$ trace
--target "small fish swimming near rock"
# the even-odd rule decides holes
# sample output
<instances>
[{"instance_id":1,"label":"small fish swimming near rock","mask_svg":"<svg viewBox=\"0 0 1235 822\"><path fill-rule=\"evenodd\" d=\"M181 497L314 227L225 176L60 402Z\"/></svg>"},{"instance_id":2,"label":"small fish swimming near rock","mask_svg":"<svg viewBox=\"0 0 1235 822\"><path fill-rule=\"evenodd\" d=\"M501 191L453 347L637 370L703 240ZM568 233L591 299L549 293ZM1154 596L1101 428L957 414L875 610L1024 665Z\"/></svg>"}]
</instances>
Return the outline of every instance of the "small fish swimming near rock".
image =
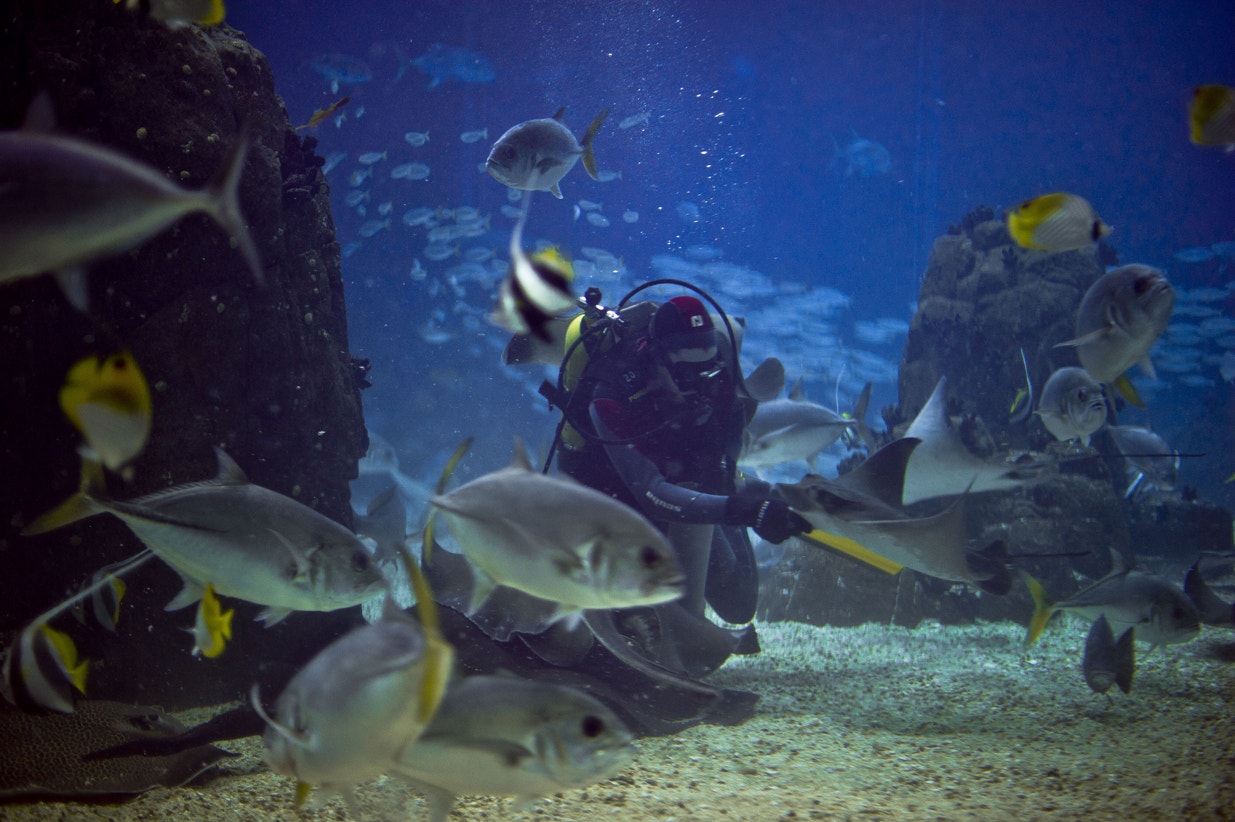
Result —
<instances>
[{"instance_id":1,"label":"small fish swimming near rock","mask_svg":"<svg viewBox=\"0 0 1235 822\"><path fill-rule=\"evenodd\" d=\"M1022 247L1057 252L1084 248L1111 233L1112 228L1100 219L1088 201L1074 194L1059 192L1043 195L1026 201L1007 214L1007 228L1013 239Z\"/></svg>"},{"instance_id":2,"label":"small fish swimming near rock","mask_svg":"<svg viewBox=\"0 0 1235 822\"><path fill-rule=\"evenodd\" d=\"M128 464L141 453L149 436L152 423L152 404L150 392L144 376L130 352L123 351L106 357L88 356L79 361L71 368L58 397L62 410L85 439L84 453L87 459L97 459L110 470L120 472L128 479L132 479L132 468Z\"/></svg>"},{"instance_id":3,"label":"small fish swimming near rock","mask_svg":"<svg viewBox=\"0 0 1235 822\"><path fill-rule=\"evenodd\" d=\"M186 629L194 638L193 655L215 658L221 655L227 643L232 637L232 619L234 615L234 609L223 610L212 585L207 582L198 608L194 628Z\"/></svg>"},{"instance_id":4,"label":"small fish swimming near rock","mask_svg":"<svg viewBox=\"0 0 1235 822\"><path fill-rule=\"evenodd\" d=\"M1197 86L1193 91L1193 95L1189 108L1190 139L1195 145L1224 147L1227 152L1235 151L1235 88L1216 84Z\"/></svg>"},{"instance_id":5,"label":"small fish swimming near rock","mask_svg":"<svg viewBox=\"0 0 1235 822\"><path fill-rule=\"evenodd\" d=\"M560 108L553 117L525 121L507 130L494 145L486 162L486 169L498 181L514 189L547 191L562 200L559 182L581 157L584 168L593 179L597 179L597 169L592 145L610 110L605 108L593 120L579 142L561 120L566 108Z\"/></svg>"},{"instance_id":6,"label":"small fish swimming near rock","mask_svg":"<svg viewBox=\"0 0 1235 822\"><path fill-rule=\"evenodd\" d=\"M35 100L22 130L0 133L0 254L0 283L54 271L64 293L75 306L83 309L88 301L80 267L94 260L134 248L192 212L204 212L223 228L235 242L257 283L264 282L259 256L240 209L238 191L250 140L243 128L213 179L201 191L181 188L156 169L102 145L77 138L49 133L51 118L50 103L42 97Z\"/></svg>"},{"instance_id":7,"label":"small fish swimming near rock","mask_svg":"<svg viewBox=\"0 0 1235 822\"><path fill-rule=\"evenodd\" d=\"M295 127L293 131L299 131L311 128L315 128L344 106L351 100L350 96L344 96L328 106L322 109L317 109L305 124Z\"/></svg>"},{"instance_id":8,"label":"small fish swimming near rock","mask_svg":"<svg viewBox=\"0 0 1235 822\"><path fill-rule=\"evenodd\" d=\"M1055 347L1075 347L1082 367L1098 382L1112 385L1137 407L1144 407L1143 402L1125 373L1135 363L1148 375L1156 376L1147 353L1168 325L1175 302L1175 292L1161 271L1142 264L1130 264L1107 272L1092 285L1083 297L1078 313L1075 338L1059 344Z\"/></svg>"},{"instance_id":9,"label":"small fish swimming near rock","mask_svg":"<svg viewBox=\"0 0 1235 822\"><path fill-rule=\"evenodd\" d=\"M570 789L583 788L616 775L633 759L633 735L609 707L576 688L506 676L477 676L464 677L449 688L439 710L421 736L399 756L395 770L426 793L431 801L430 822L445 822L459 795L513 796L521 804Z\"/></svg>"},{"instance_id":10,"label":"small fish swimming near rock","mask_svg":"<svg viewBox=\"0 0 1235 822\"><path fill-rule=\"evenodd\" d=\"M1116 639L1110 624L1104 615L1099 615L1092 625L1086 639L1082 663L1082 671L1088 686L1096 693L1105 694L1116 684L1125 695L1130 692L1135 669L1134 628L1128 628Z\"/></svg>"},{"instance_id":11,"label":"small fish swimming near rock","mask_svg":"<svg viewBox=\"0 0 1235 822\"><path fill-rule=\"evenodd\" d=\"M1088 447L1092 434L1105 426L1108 412L1102 386L1081 367L1065 367L1057 370L1051 375L1044 387L1037 413L1045 428L1059 441L1079 440Z\"/></svg>"}]
</instances>

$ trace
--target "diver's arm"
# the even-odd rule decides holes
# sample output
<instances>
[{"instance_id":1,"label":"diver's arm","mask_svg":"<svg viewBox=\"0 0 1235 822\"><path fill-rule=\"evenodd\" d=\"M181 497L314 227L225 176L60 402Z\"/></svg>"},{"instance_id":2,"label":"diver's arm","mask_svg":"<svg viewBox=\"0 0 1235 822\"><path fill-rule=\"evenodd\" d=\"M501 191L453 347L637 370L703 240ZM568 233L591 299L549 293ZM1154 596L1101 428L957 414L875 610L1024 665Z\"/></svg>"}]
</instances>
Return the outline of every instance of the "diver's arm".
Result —
<instances>
[{"instance_id":1,"label":"diver's arm","mask_svg":"<svg viewBox=\"0 0 1235 822\"><path fill-rule=\"evenodd\" d=\"M725 519L725 507L730 497L705 493L677 485L666 480L654 463L643 454L632 443L616 444L612 441L623 439L616 415L620 415L621 409L615 401L599 399L590 404L589 412L596 431L606 443L603 448L624 483L638 502L643 513L656 520L689 523L722 523Z\"/></svg>"}]
</instances>

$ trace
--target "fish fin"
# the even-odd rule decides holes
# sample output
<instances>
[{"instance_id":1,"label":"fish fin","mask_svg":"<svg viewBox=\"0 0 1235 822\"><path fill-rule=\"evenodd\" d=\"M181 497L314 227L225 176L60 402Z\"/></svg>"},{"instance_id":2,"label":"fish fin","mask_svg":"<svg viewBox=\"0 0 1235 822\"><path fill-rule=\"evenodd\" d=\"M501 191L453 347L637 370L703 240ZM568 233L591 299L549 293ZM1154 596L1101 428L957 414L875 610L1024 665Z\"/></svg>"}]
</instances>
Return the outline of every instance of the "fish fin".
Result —
<instances>
[{"instance_id":1,"label":"fish fin","mask_svg":"<svg viewBox=\"0 0 1235 822\"><path fill-rule=\"evenodd\" d=\"M1138 365L1144 374L1150 378L1157 379L1156 372L1147 353L1142 359L1138 361Z\"/></svg>"},{"instance_id":2,"label":"fish fin","mask_svg":"<svg viewBox=\"0 0 1235 822\"><path fill-rule=\"evenodd\" d=\"M304 806L312 790L312 784L302 781L297 781L294 802L295 807L298 809Z\"/></svg>"},{"instance_id":3,"label":"fish fin","mask_svg":"<svg viewBox=\"0 0 1235 822\"><path fill-rule=\"evenodd\" d=\"M512 460L509 467L515 468L530 472L534 471L524 443L521 438L516 436L514 440L514 446Z\"/></svg>"},{"instance_id":4,"label":"fish fin","mask_svg":"<svg viewBox=\"0 0 1235 822\"><path fill-rule=\"evenodd\" d=\"M302 748L307 747L311 741L307 735L286 727L269 716L261 702L260 696L259 683L254 683L251 687L249 693L250 705L262 720L272 729L292 744Z\"/></svg>"},{"instance_id":5,"label":"fish fin","mask_svg":"<svg viewBox=\"0 0 1235 822\"><path fill-rule=\"evenodd\" d=\"M89 294L87 277L85 268L78 266L71 266L54 272L54 277L62 293L74 308L83 313L88 312L89 300Z\"/></svg>"},{"instance_id":6,"label":"fish fin","mask_svg":"<svg viewBox=\"0 0 1235 822\"><path fill-rule=\"evenodd\" d=\"M165 611L178 610L193 605L202 599L205 591L204 586L182 575L183 588L164 608Z\"/></svg>"},{"instance_id":7,"label":"fish fin","mask_svg":"<svg viewBox=\"0 0 1235 822\"><path fill-rule=\"evenodd\" d=\"M423 783L416 782L416 786L426 795L430 802L429 822L447 822L450 815L457 801L456 795L443 789Z\"/></svg>"},{"instance_id":8,"label":"fish fin","mask_svg":"<svg viewBox=\"0 0 1235 822\"><path fill-rule=\"evenodd\" d=\"M222 165L208 184L205 190L209 205L208 212L229 235L236 248L240 251L258 286L266 285L259 255L240 206L239 188L250 143L249 127L247 123L242 126L235 142L229 151Z\"/></svg>"},{"instance_id":9,"label":"fish fin","mask_svg":"<svg viewBox=\"0 0 1235 822\"><path fill-rule=\"evenodd\" d=\"M1055 344L1054 348L1065 347L1077 347L1081 345L1099 340L1109 334L1111 326L1107 325L1098 328L1081 336Z\"/></svg>"},{"instance_id":10,"label":"fish fin","mask_svg":"<svg viewBox=\"0 0 1235 822\"><path fill-rule=\"evenodd\" d=\"M104 512L105 508L97 502L98 497L107 497L102 465L98 460L82 458L82 467L81 483L79 491L57 507L39 517L22 531L22 535L27 536L40 534L63 527L79 520Z\"/></svg>"},{"instance_id":11,"label":"fish fin","mask_svg":"<svg viewBox=\"0 0 1235 822\"><path fill-rule=\"evenodd\" d=\"M257 619L262 622L266 628L272 627L286 618L292 611L291 609L281 608L276 608L272 606L264 609L259 613Z\"/></svg>"},{"instance_id":12,"label":"fish fin","mask_svg":"<svg viewBox=\"0 0 1235 822\"><path fill-rule=\"evenodd\" d=\"M1127 375L1123 374L1118 377L1113 384L1114 388L1122 395L1133 405L1138 408L1145 408L1145 404Z\"/></svg>"},{"instance_id":13,"label":"fish fin","mask_svg":"<svg viewBox=\"0 0 1235 822\"><path fill-rule=\"evenodd\" d=\"M549 190L557 199L563 199L559 184L555 183Z\"/></svg>"},{"instance_id":14,"label":"fish fin","mask_svg":"<svg viewBox=\"0 0 1235 822\"><path fill-rule=\"evenodd\" d=\"M561 623L565 630L572 631L582 622L583 613L577 607L559 603L558 607L550 618L549 624Z\"/></svg>"},{"instance_id":15,"label":"fish fin","mask_svg":"<svg viewBox=\"0 0 1235 822\"><path fill-rule=\"evenodd\" d=\"M31 99L21 126L21 131L33 134L49 134L54 133L56 125L54 107L49 94L45 91L40 91Z\"/></svg>"},{"instance_id":16,"label":"fish fin","mask_svg":"<svg viewBox=\"0 0 1235 822\"><path fill-rule=\"evenodd\" d=\"M243 469L221 448L215 445L214 450L216 456L218 469L214 480L216 484L248 484L249 480Z\"/></svg>"},{"instance_id":17,"label":"fish fin","mask_svg":"<svg viewBox=\"0 0 1235 822\"><path fill-rule=\"evenodd\" d=\"M1135 655L1134 628L1127 628L1116 642L1114 650L1115 666L1115 682L1122 692L1126 694L1130 692L1135 671Z\"/></svg>"},{"instance_id":18,"label":"fish fin","mask_svg":"<svg viewBox=\"0 0 1235 822\"><path fill-rule=\"evenodd\" d=\"M474 571L472 592L466 616L471 616L477 612L498 585L488 574L473 566Z\"/></svg>"},{"instance_id":19,"label":"fish fin","mask_svg":"<svg viewBox=\"0 0 1235 822\"><path fill-rule=\"evenodd\" d=\"M581 143L583 148L582 163L589 176L595 180L599 178L593 148L593 142L609 113L611 109L605 108L593 120L586 131Z\"/></svg>"},{"instance_id":20,"label":"fish fin","mask_svg":"<svg viewBox=\"0 0 1235 822\"><path fill-rule=\"evenodd\" d=\"M800 401L805 402L807 399L805 394L803 380L799 377L790 390L788 394L788 399L795 401Z\"/></svg>"},{"instance_id":21,"label":"fish fin","mask_svg":"<svg viewBox=\"0 0 1235 822\"><path fill-rule=\"evenodd\" d=\"M1049 598L1041 584L1029 574L1023 571L1022 575L1034 602L1034 612L1027 630L1024 644L1027 648L1037 641L1055 611L1055 604Z\"/></svg>"},{"instance_id":22,"label":"fish fin","mask_svg":"<svg viewBox=\"0 0 1235 822\"><path fill-rule=\"evenodd\" d=\"M313 549L308 552L303 551L274 528L266 528L279 541L292 557L295 564L296 569L293 579L306 579L310 572L310 564L307 558Z\"/></svg>"}]
</instances>

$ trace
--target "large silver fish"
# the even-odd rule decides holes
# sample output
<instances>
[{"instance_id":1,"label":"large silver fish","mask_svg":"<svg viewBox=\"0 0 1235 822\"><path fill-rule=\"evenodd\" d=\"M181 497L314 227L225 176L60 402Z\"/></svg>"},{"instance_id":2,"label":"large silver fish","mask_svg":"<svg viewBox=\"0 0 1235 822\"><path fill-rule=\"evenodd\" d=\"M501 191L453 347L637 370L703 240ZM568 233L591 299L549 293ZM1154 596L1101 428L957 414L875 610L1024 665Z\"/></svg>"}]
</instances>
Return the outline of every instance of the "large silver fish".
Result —
<instances>
[{"instance_id":1,"label":"large silver fish","mask_svg":"<svg viewBox=\"0 0 1235 822\"><path fill-rule=\"evenodd\" d=\"M513 796L523 803L570 789L582 788L616 775L633 759L633 735L608 707L577 689L507 676L471 676L451 685L430 725L399 758L394 770L424 790L431 802L430 822L445 822L458 796L472 795Z\"/></svg>"},{"instance_id":2,"label":"large silver fish","mask_svg":"<svg viewBox=\"0 0 1235 822\"><path fill-rule=\"evenodd\" d=\"M864 413L865 407L856 409L853 416L845 416L806 399L800 379L786 398L760 403L744 434L743 449L738 461L740 465L752 467L768 467L789 461L806 461L812 464L815 457L855 427L855 419Z\"/></svg>"},{"instance_id":3,"label":"large silver fish","mask_svg":"<svg viewBox=\"0 0 1235 822\"><path fill-rule=\"evenodd\" d=\"M240 467L218 448L219 474L212 480L185 484L129 501L118 501L107 495L97 463L84 461L82 490L26 528L25 534L40 534L96 514L111 513L123 520L145 545L183 577L185 588L167 607L171 611L199 601L206 584L211 582L218 594L268 606L261 618L271 625L295 610L329 611L357 605L381 593L384 583L366 548L350 530L293 499L249 482Z\"/></svg>"},{"instance_id":4,"label":"large silver fish","mask_svg":"<svg viewBox=\"0 0 1235 822\"><path fill-rule=\"evenodd\" d=\"M203 211L219 224L235 242L257 282L264 281L259 257L239 206L238 189L248 147L248 137L242 132L213 180L202 190L183 189L156 169L103 146L77 138L40 132L29 121L37 119L50 121L50 115L33 112L49 104L36 102L25 129L0 133L0 282L56 271L66 295L79 307L84 304L84 289L74 269L97 258L134 248L189 213Z\"/></svg>"},{"instance_id":5,"label":"large silver fish","mask_svg":"<svg viewBox=\"0 0 1235 822\"><path fill-rule=\"evenodd\" d=\"M1077 316L1076 337L1057 345L1075 347L1080 364L1099 382L1113 385L1138 407L1144 404L1124 373L1134 364L1139 364L1147 376L1156 376L1147 353L1168 324L1175 302L1175 293L1161 271L1145 265L1131 264L1109 271L1097 280L1084 295Z\"/></svg>"},{"instance_id":6,"label":"large silver fish","mask_svg":"<svg viewBox=\"0 0 1235 822\"><path fill-rule=\"evenodd\" d=\"M581 610L592 608L613 608L657 604L681 597L683 576L668 540L637 511L597 490L563 478L545 475L532 469L520 442L510 465L432 499L477 574L471 610L476 610L496 585L504 585L559 604L557 616L576 623Z\"/></svg>"},{"instance_id":7,"label":"large silver fish","mask_svg":"<svg viewBox=\"0 0 1235 822\"><path fill-rule=\"evenodd\" d=\"M907 464L920 441L904 437L885 446L852 471L833 482L812 474L794 485L776 484L776 493L817 529L852 540L867 550L894 563L940 579L971 583L990 593L1005 594L1012 582L999 542L981 551L968 550L962 497L940 513L924 517L908 517L899 506Z\"/></svg>"},{"instance_id":8,"label":"large silver fish","mask_svg":"<svg viewBox=\"0 0 1235 822\"><path fill-rule=\"evenodd\" d=\"M1037 412L1045 428L1059 441L1078 439L1088 447L1091 435L1105 424L1108 412L1101 385L1084 368L1066 367L1057 370L1050 376L1044 388Z\"/></svg>"},{"instance_id":9,"label":"large silver fish","mask_svg":"<svg viewBox=\"0 0 1235 822\"><path fill-rule=\"evenodd\" d=\"M517 124L505 132L494 145L486 162L487 171L501 183L515 189L537 191L548 191L558 198L563 198L558 182L582 158L585 169L594 180L598 176L592 144L610 110L602 110L590 124L580 142L561 121L565 109L561 108L550 118L534 119Z\"/></svg>"},{"instance_id":10,"label":"large silver fish","mask_svg":"<svg viewBox=\"0 0 1235 822\"><path fill-rule=\"evenodd\" d=\"M1052 601L1039 583L1027 574L1023 574L1035 603L1035 609L1026 637L1026 645L1036 641L1052 615L1058 611L1067 611L1094 621L1100 615L1105 616L1115 636L1121 636L1128 628L1135 628L1135 639L1155 646L1188 642L1198 635L1200 628L1200 615L1196 606L1181 589L1160 577L1146 572L1127 569L1118 562L1111 573L1070 597L1058 602Z\"/></svg>"},{"instance_id":11,"label":"large silver fish","mask_svg":"<svg viewBox=\"0 0 1235 822\"><path fill-rule=\"evenodd\" d=\"M298 780L297 805L304 801L310 786L320 786L324 795L339 793L353 806L352 787L388 772L425 728L441 700L439 662L418 623L391 606L381 621L355 629L326 647L293 677L276 701L272 717L263 710L255 684L250 701L268 725L264 738L268 762L275 771Z\"/></svg>"},{"instance_id":12,"label":"large silver fish","mask_svg":"<svg viewBox=\"0 0 1235 822\"><path fill-rule=\"evenodd\" d=\"M922 500L965 493L1018 489L1034 480L1044 467L1041 463L1022 464L989 462L970 452L948 418L946 407L946 378L941 378L926 403L905 432L905 436L920 439L921 443L911 455L904 479L903 504L909 505Z\"/></svg>"}]
</instances>

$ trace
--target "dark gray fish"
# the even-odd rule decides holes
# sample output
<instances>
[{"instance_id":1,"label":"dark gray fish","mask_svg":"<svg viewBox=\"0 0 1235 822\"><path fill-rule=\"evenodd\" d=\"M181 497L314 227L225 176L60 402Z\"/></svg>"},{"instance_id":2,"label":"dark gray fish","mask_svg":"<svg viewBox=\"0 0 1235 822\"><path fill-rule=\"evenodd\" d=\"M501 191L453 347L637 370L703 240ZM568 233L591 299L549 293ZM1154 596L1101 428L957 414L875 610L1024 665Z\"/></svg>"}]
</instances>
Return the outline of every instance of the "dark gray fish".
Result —
<instances>
[{"instance_id":1,"label":"dark gray fish","mask_svg":"<svg viewBox=\"0 0 1235 822\"><path fill-rule=\"evenodd\" d=\"M1155 490L1171 491L1177 484L1181 455L1156 434L1147 428L1136 426L1108 426L1106 430L1122 460L1128 485L1125 496L1129 498L1142 491Z\"/></svg>"},{"instance_id":2,"label":"dark gray fish","mask_svg":"<svg viewBox=\"0 0 1235 822\"><path fill-rule=\"evenodd\" d=\"M1117 641L1107 619L1100 615L1093 623L1087 636L1082 663L1083 674L1088 685L1096 693L1105 694L1116 684L1125 694L1130 692L1135 669L1134 628L1125 629Z\"/></svg>"},{"instance_id":3,"label":"dark gray fish","mask_svg":"<svg viewBox=\"0 0 1235 822\"><path fill-rule=\"evenodd\" d=\"M139 750L125 756L97 759L84 758L94 751L122 744L175 737L185 730L180 722L157 707L128 705L103 700L82 700L73 714L29 715L0 702L0 747L5 753L0 759L0 802L45 799L94 800L134 796L157 786L181 786L232 753L204 743L166 755L148 754Z\"/></svg>"}]
</instances>

